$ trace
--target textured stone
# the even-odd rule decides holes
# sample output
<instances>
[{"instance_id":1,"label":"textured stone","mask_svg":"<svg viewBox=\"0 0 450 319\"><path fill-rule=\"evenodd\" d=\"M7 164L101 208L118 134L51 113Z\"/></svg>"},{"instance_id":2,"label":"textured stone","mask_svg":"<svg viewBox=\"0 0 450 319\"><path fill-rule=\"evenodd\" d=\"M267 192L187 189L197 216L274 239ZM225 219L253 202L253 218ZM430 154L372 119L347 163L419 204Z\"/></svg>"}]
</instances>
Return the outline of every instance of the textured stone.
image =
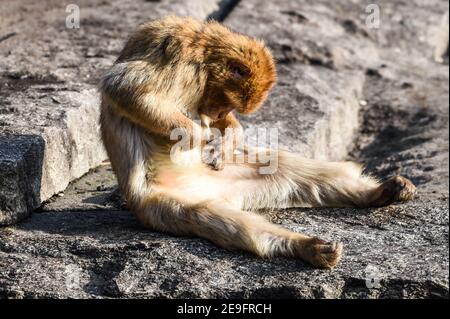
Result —
<instances>
[{"instance_id":1,"label":"textured stone","mask_svg":"<svg viewBox=\"0 0 450 319\"><path fill-rule=\"evenodd\" d=\"M126 37L139 23L170 14L189 15L201 19L209 17L219 17L233 5L233 0L217 0L213 1L191 0L187 1L171 0L153 2L145 1L121 1L115 0L77 1L80 11L80 29L69 29L65 27L66 7L70 2L38 2L5 0L0 5L0 126L0 138L5 146L0 152L0 225L14 223L25 217L53 195L65 189L70 181L80 177L106 159L98 130L99 103L95 86L102 71L112 64ZM39 153L31 155L27 152L17 155L14 147L15 139L8 136L16 136L23 140L28 136L36 136L27 141L28 146ZM122 16L118 19L119 11Z\"/></svg>"},{"instance_id":2,"label":"textured stone","mask_svg":"<svg viewBox=\"0 0 450 319\"><path fill-rule=\"evenodd\" d=\"M0 136L0 187L0 199L2 212L0 215L0 224L10 224L21 218L28 215L29 207L37 207L40 203L40 184L38 183L42 176L42 167L44 144L42 137L35 135L13 135L9 136Z\"/></svg>"},{"instance_id":3,"label":"textured stone","mask_svg":"<svg viewBox=\"0 0 450 319\"><path fill-rule=\"evenodd\" d=\"M294 230L343 241L346 252L341 263L334 271L316 270L300 261L282 258L262 260L242 252L228 252L200 239L173 237L143 229L130 212L106 210L49 212L39 213L17 226L4 228L0 232L0 297L68 297L101 298L206 297L237 298L241 297L300 298L391 298L448 297L448 210L416 203L406 206L396 206L380 209L353 210L325 209L295 209L277 212L269 217L274 221ZM365 282L371 278L380 283L379 289L369 289Z\"/></svg>"},{"instance_id":4,"label":"textured stone","mask_svg":"<svg viewBox=\"0 0 450 319\"><path fill-rule=\"evenodd\" d=\"M227 25L236 30L244 29L247 34L263 39L272 50L278 64L279 80L268 101L261 110L250 117L241 119L249 129L258 126L278 128L280 146L301 153L305 156L321 159L342 159L348 152L358 125L358 113L364 80L364 72L351 64L367 57L376 56L377 52L371 42L349 37L341 25L323 13L317 14L311 9L306 17L303 13L312 7L318 10L322 5L283 0L275 2L242 1L230 14L225 21ZM324 7L323 11L332 13L333 9Z\"/></svg>"},{"instance_id":5,"label":"textured stone","mask_svg":"<svg viewBox=\"0 0 450 319\"><path fill-rule=\"evenodd\" d=\"M313 269L301 261L283 258L261 260L243 252L229 252L200 239L175 237L143 229L130 212L124 210L114 190L114 179L108 166L101 167L72 184L61 197L54 198L29 219L18 226L0 228L0 297L45 297L128 298L174 297L362 298L449 298L449 282L449 107L448 66L434 62L433 48L428 41L420 40L448 9L447 1L376 1L382 11L381 29L367 29L361 17L370 1L278 1L277 5L255 0L242 0L225 21L235 29L264 37L279 60L279 85L262 111L244 121L247 126L255 126L264 121L278 128L284 147L312 156L344 156L328 149L313 154L318 145L331 145L331 140L319 141L310 135L320 124L314 122L320 118L328 121L326 104L346 109L335 97L354 103L360 99L359 124L350 147L349 159L366 163L368 171L383 178L395 174L402 174L412 179L419 189L419 198L409 203L369 209L288 209L262 213L274 222L293 230L343 242L344 254L341 264L331 271ZM283 28L290 38L285 51L280 44ZM343 118L335 113L334 120ZM345 149L341 142L337 149ZM350 105L352 111L359 106ZM331 55L323 52L340 52Z\"/></svg>"},{"instance_id":6,"label":"textured stone","mask_svg":"<svg viewBox=\"0 0 450 319\"><path fill-rule=\"evenodd\" d=\"M92 170L87 174L81 178L73 182L62 192L46 201L40 210L45 212L50 211L87 211L100 209L101 210L109 209L110 210L117 210L125 207L120 194L117 188L117 181L108 162Z\"/></svg>"}]
</instances>

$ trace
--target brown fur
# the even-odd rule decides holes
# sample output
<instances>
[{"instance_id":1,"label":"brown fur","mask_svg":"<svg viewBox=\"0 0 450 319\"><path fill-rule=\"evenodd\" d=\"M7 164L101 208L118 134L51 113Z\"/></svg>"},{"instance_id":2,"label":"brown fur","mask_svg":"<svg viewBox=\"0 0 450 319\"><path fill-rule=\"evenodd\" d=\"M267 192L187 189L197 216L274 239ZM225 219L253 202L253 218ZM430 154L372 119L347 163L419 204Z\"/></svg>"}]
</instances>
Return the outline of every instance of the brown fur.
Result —
<instances>
[{"instance_id":1,"label":"brown fur","mask_svg":"<svg viewBox=\"0 0 450 319\"><path fill-rule=\"evenodd\" d=\"M228 127L241 128L231 110L246 114L258 109L276 80L275 66L270 52L261 42L233 32L215 22L204 23L185 18L169 17L144 24L131 36L115 64L103 77L100 88L102 94L101 127L103 140L121 189L130 206L144 226L173 234L203 237L227 249L243 249L264 257L283 255L302 259L317 267L332 268L339 262L343 245L293 232L268 222L261 216L248 211L268 207L314 206L359 207L383 205L413 198L415 187L406 178L394 177L383 184L361 173L361 167L352 163L323 162L303 158L298 155L276 150L267 151L278 158L278 171L271 175L261 175L258 170L264 163L243 164L227 163L217 171L202 163L200 151L195 147L175 154L186 161L174 163L169 156L174 142L169 138L173 129L179 128L190 134L201 133L203 129L196 121L203 113L213 120L211 126L223 130ZM246 156L251 149L245 147Z\"/></svg>"}]
</instances>

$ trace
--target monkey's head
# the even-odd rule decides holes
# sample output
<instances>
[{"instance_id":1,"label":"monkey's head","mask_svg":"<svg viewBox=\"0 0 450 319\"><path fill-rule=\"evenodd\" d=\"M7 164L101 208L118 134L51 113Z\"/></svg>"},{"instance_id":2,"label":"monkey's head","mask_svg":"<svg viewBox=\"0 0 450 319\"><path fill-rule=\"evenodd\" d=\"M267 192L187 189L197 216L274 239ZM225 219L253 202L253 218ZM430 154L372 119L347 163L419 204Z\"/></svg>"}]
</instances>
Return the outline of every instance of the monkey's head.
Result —
<instances>
[{"instance_id":1,"label":"monkey's head","mask_svg":"<svg viewBox=\"0 0 450 319\"><path fill-rule=\"evenodd\" d=\"M202 38L202 45L204 49L204 65L206 69L208 79L199 113L208 115L213 121L224 118L230 111L235 110L242 114L249 114L257 110L262 104L276 81L276 69L272 55L262 42L234 32L216 22L210 22L205 25L204 34Z\"/></svg>"}]
</instances>

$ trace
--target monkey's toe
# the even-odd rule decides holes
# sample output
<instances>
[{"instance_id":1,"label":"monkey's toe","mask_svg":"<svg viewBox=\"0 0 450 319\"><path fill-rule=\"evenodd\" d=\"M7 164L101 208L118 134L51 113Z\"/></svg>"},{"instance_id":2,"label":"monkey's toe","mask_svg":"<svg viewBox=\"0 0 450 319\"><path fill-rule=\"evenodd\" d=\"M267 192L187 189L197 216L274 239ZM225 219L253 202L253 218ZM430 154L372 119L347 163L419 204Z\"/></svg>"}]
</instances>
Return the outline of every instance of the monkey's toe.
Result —
<instances>
[{"instance_id":1,"label":"monkey's toe","mask_svg":"<svg viewBox=\"0 0 450 319\"><path fill-rule=\"evenodd\" d=\"M384 183L386 190L388 190L392 197L392 201L406 201L411 200L416 196L417 190L413 183L408 179L401 176L394 176Z\"/></svg>"},{"instance_id":2,"label":"monkey's toe","mask_svg":"<svg viewBox=\"0 0 450 319\"><path fill-rule=\"evenodd\" d=\"M310 242L306 248L306 255L304 255L305 259L314 266L319 268L332 269L340 262L343 250L343 246L342 243L336 242L326 242L318 238L313 238Z\"/></svg>"},{"instance_id":3,"label":"monkey's toe","mask_svg":"<svg viewBox=\"0 0 450 319\"><path fill-rule=\"evenodd\" d=\"M395 177L397 185L400 185L397 193L396 200L399 201L406 201L414 199L417 193L417 189L413 183L409 180L405 178L400 176Z\"/></svg>"},{"instance_id":4,"label":"monkey's toe","mask_svg":"<svg viewBox=\"0 0 450 319\"><path fill-rule=\"evenodd\" d=\"M373 202L373 206L383 206L388 205L395 202L402 202L406 201L411 200L415 197L417 193L417 189L411 181L404 177L400 176L394 176L389 179L383 183L380 187L378 198Z\"/></svg>"}]
</instances>

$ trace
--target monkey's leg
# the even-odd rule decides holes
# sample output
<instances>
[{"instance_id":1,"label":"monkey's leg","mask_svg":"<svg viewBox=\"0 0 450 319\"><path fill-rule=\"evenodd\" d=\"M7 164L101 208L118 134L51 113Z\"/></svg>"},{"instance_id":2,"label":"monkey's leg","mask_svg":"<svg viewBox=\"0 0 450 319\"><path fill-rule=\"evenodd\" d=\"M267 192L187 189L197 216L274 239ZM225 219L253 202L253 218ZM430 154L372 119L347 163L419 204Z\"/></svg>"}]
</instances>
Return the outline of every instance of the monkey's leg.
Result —
<instances>
[{"instance_id":1,"label":"monkey's leg","mask_svg":"<svg viewBox=\"0 0 450 319\"><path fill-rule=\"evenodd\" d=\"M400 176L393 177L384 182L379 181L362 173L362 166L352 162L326 162L302 159L295 155L284 152L280 154L280 170L295 181L298 186L297 193L297 198L304 199L304 197L298 192L306 190L307 195L306 200L315 206L355 206L360 207L383 206L398 201L406 201L412 199L416 193L416 187L407 179Z\"/></svg>"},{"instance_id":2,"label":"monkey's leg","mask_svg":"<svg viewBox=\"0 0 450 319\"><path fill-rule=\"evenodd\" d=\"M382 183L372 177L362 174L362 168L357 164L350 162L329 162L306 159L295 154L279 151L277 155L277 166L273 174L262 175L259 169L266 164L258 163L249 166L258 171L249 180L259 185L245 197L244 207L251 209L266 207L291 207L295 206L314 207L366 207L387 205L393 202L410 200L416 195L416 188L408 179L398 176L393 177Z\"/></svg>"},{"instance_id":3,"label":"monkey's leg","mask_svg":"<svg viewBox=\"0 0 450 319\"><path fill-rule=\"evenodd\" d=\"M237 209L223 201L211 201L194 204L160 194L154 195L135 208L139 220L147 227L177 235L193 235L207 239L222 247L229 249L239 249L248 251L262 257L287 256L302 259L317 267L324 268L333 268L339 262L342 251L342 244L334 242L328 243L320 239L289 231L271 223L259 215L249 212L245 212Z\"/></svg>"}]
</instances>

